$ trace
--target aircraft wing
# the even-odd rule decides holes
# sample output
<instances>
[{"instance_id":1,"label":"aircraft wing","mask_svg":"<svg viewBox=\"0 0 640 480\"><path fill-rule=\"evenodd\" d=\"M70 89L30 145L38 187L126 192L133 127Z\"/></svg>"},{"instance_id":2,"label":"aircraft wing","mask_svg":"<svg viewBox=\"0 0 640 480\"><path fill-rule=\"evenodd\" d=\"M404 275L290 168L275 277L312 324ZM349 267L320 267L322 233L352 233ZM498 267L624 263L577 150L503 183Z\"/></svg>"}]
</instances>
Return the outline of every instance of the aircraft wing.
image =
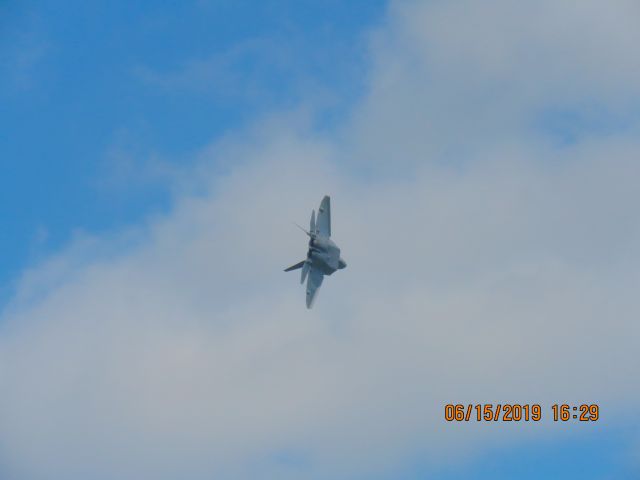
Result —
<instances>
[{"instance_id":1,"label":"aircraft wing","mask_svg":"<svg viewBox=\"0 0 640 480\"><path fill-rule=\"evenodd\" d=\"M315 299L317 292L321 285L323 281L324 276L322 272L314 268L310 268L307 280L306 298L306 302L307 308L311 308Z\"/></svg>"},{"instance_id":2,"label":"aircraft wing","mask_svg":"<svg viewBox=\"0 0 640 480\"><path fill-rule=\"evenodd\" d=\"M331 236L331 221L330 200L330 196L325 196L322 200L319 208L317 217L316 222L316 231L320 236L329 237Z\"/></svg>"}]
</instances>

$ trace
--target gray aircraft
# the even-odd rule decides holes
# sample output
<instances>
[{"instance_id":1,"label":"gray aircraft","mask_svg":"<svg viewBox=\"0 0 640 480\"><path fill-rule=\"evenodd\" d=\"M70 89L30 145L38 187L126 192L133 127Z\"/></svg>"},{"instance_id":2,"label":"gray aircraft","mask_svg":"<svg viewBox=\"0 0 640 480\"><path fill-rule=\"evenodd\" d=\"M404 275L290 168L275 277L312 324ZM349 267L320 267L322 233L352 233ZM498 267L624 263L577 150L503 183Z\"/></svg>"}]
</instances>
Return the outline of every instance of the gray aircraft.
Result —
<instances>
[{"instance_id":1,"label":"gray aircraft","mask_svg":"<svg viewBox=\"0 0 640 480\"><path fill-rule=\"evenodd\" d=\"M330 238L331 234L331 224L330 197L325 195L319 207L317 219L313 210L311 215L309 232L298 225L310 238L308 246L309 246L306 259L284 270L286 272L302 268L301 277L302 284L307 276L306 301L307 308L311 308L318 291L323 281L324 275L330 275L339 269L345 268L347 264L340 256L340 250Z\"/></svg>"}]
</instances>

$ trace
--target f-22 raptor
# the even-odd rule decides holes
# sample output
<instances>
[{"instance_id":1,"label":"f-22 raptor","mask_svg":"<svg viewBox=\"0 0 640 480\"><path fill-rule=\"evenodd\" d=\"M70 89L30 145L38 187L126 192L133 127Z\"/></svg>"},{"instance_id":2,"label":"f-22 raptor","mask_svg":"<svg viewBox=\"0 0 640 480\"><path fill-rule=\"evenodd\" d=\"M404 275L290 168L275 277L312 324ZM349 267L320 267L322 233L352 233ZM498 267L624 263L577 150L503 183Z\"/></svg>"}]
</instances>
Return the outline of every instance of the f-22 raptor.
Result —
<instances>
[{"instance_id":1,"label":"f-22 raptor","mask_svg":"<svg viewBox=\"0 0 640 480\"><path fill-rule=\"evenodd\" d=\"M307 309L312 307L318 290L322 284L325 275L330 275L339 269L343 269L348 265L340 256L340 250L331 239L331 220L330 197L325 195L321 202L316 220L315 209L311 215L309 231L299 226L309 237L308 251L306 259L284 270L286 272L302 268L301 277L301 284L307 277L306 302Z\"/></svg>"}]
</instances>

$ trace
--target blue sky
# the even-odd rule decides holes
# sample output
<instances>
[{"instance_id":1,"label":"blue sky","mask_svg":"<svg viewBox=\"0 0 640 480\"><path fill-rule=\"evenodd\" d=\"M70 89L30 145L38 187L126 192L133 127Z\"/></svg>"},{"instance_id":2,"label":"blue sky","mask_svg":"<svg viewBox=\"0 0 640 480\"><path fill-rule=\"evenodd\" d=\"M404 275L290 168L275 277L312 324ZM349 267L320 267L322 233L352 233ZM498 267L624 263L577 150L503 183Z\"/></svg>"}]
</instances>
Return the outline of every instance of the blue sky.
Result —
<instances>
[{"instance_id":1,"label":"blue sky","mask_svg":"<svg viewBox=\"0 0 640 480\"><path fill-rule=\"evenodd\" d=\"M170 200L165 178L146 174L146 164L152 157L179 164L189 161L190 155L213 140L271 110L301 104L305 85L332 92L333 98L326 100L326 112L343 109L356 98L365 62L363 30L383 18L384 1L330 2L249 1L181 2L177 4L162 2L54 2L6 2L2 8L2 36L0 46L4 63L1 85L3 108L2 122L1 211L4 226L0 241L3 256L0 271L3 298L10 294L11 284L21 269L68 242L73 231L104 232L137 222L150 212L167 210ZM148 79L183 71L193 62L209 62L223 56L229 57L223 70L216 67L170 87ZM112 165L118 152L134 165Z\"/></svg>"},{"instance_id":2,"label":"blue sky","mask_svg":"<svg viewBox=\"0 0 640 480\"><path fill-rule=\"evenodd\" d=\"M433 478L448 480L464 478L472 480L497 479L504 480L516 478L526 480L543 478L554 479L577 478L594 479L611 478L623 480L637 478L637 469L625 459L623 453L628 449L629 441L634 437L624 428L600 428L591 426L577 435L559 434L557 439L550 439L544 442L536 441L523 442L506 448L494 449L472 461L444 468L434 474L419 467L414 472L406 474L407 479Z\"/></svg>"},{"instance_id":3,"label":"blue sky","mask_svg":"<svg viewBox=\"0 0 640 480\"><path fill-rule=\"evenodd\" d=\"M0 387L8 393L0 404L0 470L12 480L155 477L187 472L187 478L228 478L535 479L628 480L639 477L638 418L623 415L638 405L636 296L640 227L635 216L640 94L631 3L621 0L603 13L596 2L561 6L549 0L523 12L499 0L481 6L465 0L449 2L199 0L186 2L5 2L0 8L0 287ZM459 429L439 418L444 403L458 400L539 402L537 395L550 401L601 402L602 418L597 424L547 426L536 436L526 426L501 430ZM314 313L297 309L302 292L279 268L297 261L300 241L289 221L303 222L324 193L335 195L336 228L350 268L326 283Z\"/></svg>"}]
</instances>

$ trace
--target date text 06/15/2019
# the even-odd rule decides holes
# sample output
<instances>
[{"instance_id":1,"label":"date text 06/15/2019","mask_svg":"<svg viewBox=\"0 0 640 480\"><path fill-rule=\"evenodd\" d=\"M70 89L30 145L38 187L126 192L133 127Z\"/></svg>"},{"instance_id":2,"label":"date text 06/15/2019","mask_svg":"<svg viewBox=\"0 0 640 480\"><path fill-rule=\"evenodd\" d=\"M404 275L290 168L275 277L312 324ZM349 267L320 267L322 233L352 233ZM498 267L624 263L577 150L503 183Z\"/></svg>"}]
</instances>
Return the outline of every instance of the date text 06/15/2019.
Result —
<instances>
[{"instance_id":1,"label":"date text 06/15/2019","mask_svg":"<svg viewBox=\"0 0 640 480\"><path fill-rule=\"evenodd\" d=\"M481 422L517 422L522 421L540 422L543 417L543 407L539 404L488 404L446 404L444 410L444 419L449 422L464 422L474 421ZM549 412L553 421L567 422L571 421L586 422L596 422L600 417L600 409L598 404L590 404L584 403L575 405L567 404L553 404Z\"/></svg>"}]
</instances>

